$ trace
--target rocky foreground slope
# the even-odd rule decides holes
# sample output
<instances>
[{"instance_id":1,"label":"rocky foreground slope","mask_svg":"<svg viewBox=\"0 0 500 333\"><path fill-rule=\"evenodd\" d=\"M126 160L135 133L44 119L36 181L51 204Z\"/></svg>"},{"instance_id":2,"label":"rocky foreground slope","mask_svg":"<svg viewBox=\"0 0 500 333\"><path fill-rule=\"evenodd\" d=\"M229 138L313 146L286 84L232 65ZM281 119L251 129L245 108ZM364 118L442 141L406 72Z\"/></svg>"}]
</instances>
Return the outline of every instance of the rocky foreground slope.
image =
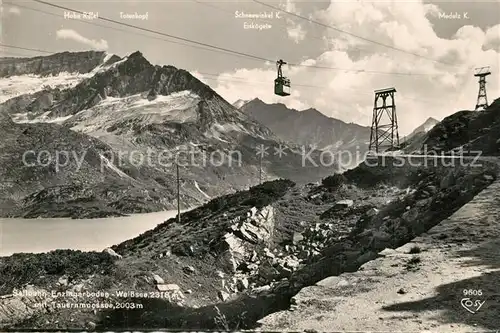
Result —
<instances>
[{"instance_id":1,"label":"rocky foreground slope","mask_svg":"<svg viewBox=\"0 0 500 333\"><path fill-rule=\"evenodd\" d=\"M500 289L499 282L500 254L498 250L500 243L500 182L497 180L448 218L422 235L415 238L409 243L393 250L387 249L379 253L379 258L362 265L358 271L329 277L303 289L292 298L292 307L288 310L272 314L259 321L259 330L274 331L283 329L299 331L305 330L328 331L397 331L403 329L416 332L428 331L443 332L468 332L498 329L500 322Z\"/></svg>"},{"instance_id":2,"label":"rocky foreground slope","mask_svg":"<svg viewBox=\"0 0 500 333\"><path fill-rule=\"evenodd\" d=\"M0 304L0 320L4 327L31 328L94 328L109 329L132 328L234 328L254 327L257 320L273 312L288 308L292 297L302 289L330 276L355 271L363 264L378 257L378 253L386 248L397 248L425 232L453 213L496 179L498 172L498 164L485 162L479 167L430 165L418 167L384 166L374 167L372 161L344 174L325 178L320 185L299 186L284 180L265 183L252 189L221 197L182 215L180 224L173 218L152 230L103 252L56 251L46 254L20 254L0 259L0 282L2 297ZM70 309L60 306L69 302L113 304L115 309ZM87 295L50 295L51 290L95 293ZM21 292L38 291L38 296L19 297ZM141 292L140 296L123 293L127 291ZM126 309L115 308L124 302L128 304Z\"/></svg>"},{"instance_id":3,"label":"rocky foreground slope","mask_svg":"<svg viewBox=\"0 0 500 333\"><path fill-rule=\"evenodd\" d=\"M350 152L354 155L359 154L362 156L367 152L370 139L370 128L352 123L346 123L334 118L328 117L317 110L312 108L301 111L287 108L284 104L267 104L257 98L240 105L238 104L240 110L251 117L269 128L277 135L285 141L301 145L310 145L335 152ZM354 161L349 167L353 167L361 161Z\"/></svg>"}]
</instances>

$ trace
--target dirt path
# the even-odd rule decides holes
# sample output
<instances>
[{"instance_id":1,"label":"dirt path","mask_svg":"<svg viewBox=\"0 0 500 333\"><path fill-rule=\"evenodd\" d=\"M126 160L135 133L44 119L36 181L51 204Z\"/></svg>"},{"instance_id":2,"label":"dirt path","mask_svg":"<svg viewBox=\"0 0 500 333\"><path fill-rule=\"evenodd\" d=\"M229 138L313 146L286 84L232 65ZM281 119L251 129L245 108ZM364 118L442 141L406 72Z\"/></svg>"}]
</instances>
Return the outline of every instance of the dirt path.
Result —
<instances>
[{"instance_id":1,"label":"dirt path","mask_svg":"<svg viewBox=\"0 0 500 333\"><path fill-rule=\"evenodd\" d=\"M395 250L384 250L381 257L362 266L359 271L325 279L313 286L302 289L294 298L294 304L290 310L272 314L260 320L260 330L298 330L341 331L468 332L500 329L500 180L497 180L451 216L412 242ZM469 312L460 303L465 297L485 302L476 313ZM482 296L464 296L464 289L481 290ZM421 249L420 253L408 254L415 245Z\"/></svg>"}]
</instances>

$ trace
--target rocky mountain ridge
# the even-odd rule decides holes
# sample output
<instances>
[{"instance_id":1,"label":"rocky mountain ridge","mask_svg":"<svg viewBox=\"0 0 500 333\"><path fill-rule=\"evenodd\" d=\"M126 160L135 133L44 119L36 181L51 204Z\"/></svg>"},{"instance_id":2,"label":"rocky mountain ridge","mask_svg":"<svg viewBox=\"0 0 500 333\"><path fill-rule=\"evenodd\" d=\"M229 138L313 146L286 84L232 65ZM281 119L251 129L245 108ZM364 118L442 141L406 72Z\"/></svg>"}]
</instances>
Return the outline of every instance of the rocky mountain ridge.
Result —
<instances>
[{"instance_id":1,"label":"rocky mountain ridge","mask_svg":"<svg viewBox=\"0 0 500 333\"><path fill-rule=\"evenodd\" d=\"M350 125L340 120L328 117L317 110L312 108L301 111L289 109L283 104L267 104L257 98L243 105L240 109L254 119L268 127L282 139L287 142L306 146L313 145L319 149L335 152L349 151L353 154L359 153L362 157L368 149L370 137L370 128L351 123ZM349 167L351 167L362 161L357 161Z\"/></svg>"}]
</instances>

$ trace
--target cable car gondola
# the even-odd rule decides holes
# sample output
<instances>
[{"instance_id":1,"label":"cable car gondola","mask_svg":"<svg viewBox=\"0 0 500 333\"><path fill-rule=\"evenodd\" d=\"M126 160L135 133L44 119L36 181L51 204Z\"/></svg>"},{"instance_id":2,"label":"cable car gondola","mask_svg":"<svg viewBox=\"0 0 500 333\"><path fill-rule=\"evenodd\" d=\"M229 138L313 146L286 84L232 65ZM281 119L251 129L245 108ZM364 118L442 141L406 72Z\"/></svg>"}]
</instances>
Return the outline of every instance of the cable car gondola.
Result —
<instances>
[{"instance_id":1,"label":"cable car gondola","mask_svg":"<svg viewBox=\"0 0 500 333\"><path fill-rule=\"evenodd\" d=\"M290 80L282 75L282 70L281 68L283 64L287 64L282 59L278 60L276 64L277 66L278 76L274 81L274 91L276 95L283 96L289 96L290 94Z\"/></svg>"}]
</instances>

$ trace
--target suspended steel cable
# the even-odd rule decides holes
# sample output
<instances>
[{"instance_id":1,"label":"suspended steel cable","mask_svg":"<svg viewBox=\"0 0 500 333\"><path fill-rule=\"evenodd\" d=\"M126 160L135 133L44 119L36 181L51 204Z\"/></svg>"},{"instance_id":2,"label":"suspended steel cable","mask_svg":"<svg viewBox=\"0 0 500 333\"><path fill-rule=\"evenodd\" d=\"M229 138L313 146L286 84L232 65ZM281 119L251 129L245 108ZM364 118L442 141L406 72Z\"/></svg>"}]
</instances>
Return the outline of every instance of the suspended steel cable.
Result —
<instances>
[{"instance_id":1,"label":"suspended steel cable","mask_svg":"<svg viewBox=\"0 0 500 333\"><path fill-rule=\"evenodd\" d=\"M211 73L196 71L192 71L200 74L204 76L213 76L214 78L205 77L206 79L218 81L223 81L230 82L241 83L249 85L256 85L261 86L264 84L269 84L269 82L259 81L249 81L247 78L230 76L229 78L220 77L224 74ZM47 54L54 54L58 52L39 49L30 48L22 47L0 43L0 46L17 49L30 51L39 52ZM425 103L443 105L447 104L443 102L431 101L419 98L414 98L406 96L399 95L400 98L411 100L420 101ZM310 88L322 90L328 90L327 87L308 84L293 84L297 87ZM366 94L372 95L372 93L364 90L359 89L355 89L347 87L342 87L341 90L348 90L353 91L357 93ZM18 55L26 57L26 55L22 55L18 54Z\"/></svg>"}]
</instances>

